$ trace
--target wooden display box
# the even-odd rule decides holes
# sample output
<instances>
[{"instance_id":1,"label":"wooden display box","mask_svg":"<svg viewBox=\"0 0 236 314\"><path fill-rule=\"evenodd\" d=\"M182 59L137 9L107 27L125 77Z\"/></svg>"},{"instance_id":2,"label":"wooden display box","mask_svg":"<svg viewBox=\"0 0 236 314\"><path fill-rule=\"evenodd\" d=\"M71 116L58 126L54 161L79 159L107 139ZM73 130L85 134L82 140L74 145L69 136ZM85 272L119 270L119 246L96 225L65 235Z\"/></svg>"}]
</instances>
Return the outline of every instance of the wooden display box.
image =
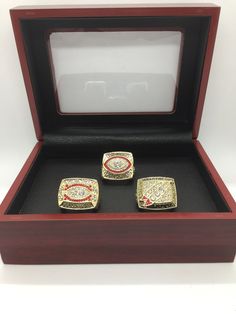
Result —
<instances>
[{"instance_id":1,"label":"wooden display box","mask_svg":"<svg viewBox=\"0 0 236 314\"><path fill-rule=\"evenodd\" d=\"M236 209L235 202L197 139L213 51L220 8L212 5L194 6L179 5L161 6L142 7L136 6L117 7L22 7L11 9L11 15L15 37L38 142L26 162L1 205L0 218L0 251L4 263L17 264L117 263L162 262L233 262L236 250ZM90 177L99 180L101 192L101 204L97 212L72 214L61 212L57 205L57 190L63 177ZM178 206L176 210L165 212L139 212L135 199L136 179L146 176L167 176L175 178L178 196ZM101 161L104 151L125 150L133 152L135 160L135 179L128 183L109 184L101 181ZM177 46L169 38L168 34L182 38L179 47L179 65L176 74L177 82L174 86L174 107L165 111L159 107L169 96L164 87L173 92L172 76L157 70L170 57L168 53L156 58L154 54L145 53L157 48L155 34L168 42L173 52ZM80 46L71 39L82 34L84 46L88 43L89 53L84 54L80 51L75 65L76 73L71 70L58 81L58 71L66 71L71 65L70 54ZM106 112L95 106L103 102L100 89L109 85L109 108L118 107L117 111ZM92 73L89 69L99 66L101 59L105 72ZM65 40L67 49L61 48L62 39L67 32L71 40ZM129 95L117 96L117 85L121 86L122 93L132 90ZM131 56L124 68L122 63L127 57L121 53L128 50ZM145 69L145 73L135 72L135 62ZM92 88L86 97L80 84ZM160 93L162 102L148 96L150 91L154 96ZM65 105L71 105L67 112L62 107L63 100ZM82 111L92 104L97 109ZM55 38L55 51L49 48ZM160 109L151 110L153 103ZM112 63L109 59L121 55ZM78 71L88 67L88 73ZM60 95L63 88L69 93ZM135 102L141 109L134 110ZM147 94L147 103L141 104ZM121 71L112 72L113 66ZM72 112L78 104L78 112ZM121 106L125 107L125 113L120 110ZM59 67L54 61L58 57ZM64 53L63 63L59 60Z\"/></svg>"}]
</instances>

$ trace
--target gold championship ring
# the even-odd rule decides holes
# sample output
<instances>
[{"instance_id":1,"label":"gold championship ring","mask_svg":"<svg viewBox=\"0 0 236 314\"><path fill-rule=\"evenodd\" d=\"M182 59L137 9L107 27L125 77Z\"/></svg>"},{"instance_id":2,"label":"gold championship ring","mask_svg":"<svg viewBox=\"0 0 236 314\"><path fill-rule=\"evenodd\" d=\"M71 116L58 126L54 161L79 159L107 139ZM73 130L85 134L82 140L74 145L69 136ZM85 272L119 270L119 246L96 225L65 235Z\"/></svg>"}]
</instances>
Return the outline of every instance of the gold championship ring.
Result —
<instances>
[{"instance_id":1,"label":"gold championship ring","mask_svg":"<svg viewBox=\"0 0 236 314\"><path fill-rule=\"evenodd\" d=\"M104 153L102 163L102 178L108 180L128 180L133 178L134 172L134 161L132 153L128 152L119 151L117 152L110 152Z\"/></svg>"},{"instance_id":2,"label":"gold championship ring","mask_svg":"<svg viewBox=\"0 0 236 314\"><path fill-rule=\"evenodd\" d=\"M93 179L85 178L64 178L61 182L59 187L58 196L58 206L64 209L76 211L84 211L93 209L97 208L99 200L99 186L97 180Z\"/></svg>"},{"instance_id":3,"label":"gold championship ring","mask_svg":"<svg viewBox=\"0 0 236 314\"><path fill-rule=\"evenodd\" d=\"M138 179L137 184L137 203L139 208L149 210L165 210L172 209L177 207L177 195L175 182L173 178L163 177L147 177L145 178Z\"/></svg>"}]
</instances>

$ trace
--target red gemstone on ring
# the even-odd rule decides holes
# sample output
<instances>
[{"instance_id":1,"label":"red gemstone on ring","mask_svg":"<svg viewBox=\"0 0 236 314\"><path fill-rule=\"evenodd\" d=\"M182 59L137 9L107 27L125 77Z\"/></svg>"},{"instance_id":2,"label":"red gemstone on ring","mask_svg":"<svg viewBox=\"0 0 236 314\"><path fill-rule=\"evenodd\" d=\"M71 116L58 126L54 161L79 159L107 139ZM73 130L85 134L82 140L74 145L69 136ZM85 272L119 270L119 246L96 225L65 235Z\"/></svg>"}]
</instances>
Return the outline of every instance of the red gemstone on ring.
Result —
<instances>
[{"instance_id":1,"label":"red gemstone on ring","mask_svg":"<svg viewBox=\"0 0 236 314\"><path fill-rule=\"evenodd\" d=\"M66 194L64 196L64 200L67 200L75 202L83 202L87 200L90 200L92 196L91 194L90 194L83 198L78 199L74 198L71 197ZM64 190L68 190L74 187L81 187L90 191L92 191L92 187L81 183L77 183L70 185L66 185L66 188L65 186Z\"/></svg>"},{"instance_id":2,"label":"red gemstone on ring","mask_svg":"<svg viewBox=\"0 0 236 314\"><path fill-rule=\"evenodd\" d=\"M130 161L130 160L123 156L114 156L107 159L107 160L104 164L104 166L109 172L118 174L119 173L123 173L130 169L132 165ZM126 161L127 162L127 166L125 168L121 169L119 169L115 170L110 168L109 165L110 161L114 159L122 159Z\"/></svg>"}]
</instances>

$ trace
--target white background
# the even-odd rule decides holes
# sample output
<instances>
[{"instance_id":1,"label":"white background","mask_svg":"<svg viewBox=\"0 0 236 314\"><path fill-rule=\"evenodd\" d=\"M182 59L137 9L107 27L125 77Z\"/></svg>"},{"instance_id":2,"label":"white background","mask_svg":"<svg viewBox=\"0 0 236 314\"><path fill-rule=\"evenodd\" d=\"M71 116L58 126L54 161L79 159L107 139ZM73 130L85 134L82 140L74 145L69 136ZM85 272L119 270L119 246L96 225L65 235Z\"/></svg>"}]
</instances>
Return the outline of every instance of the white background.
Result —
<instances>
[{"instance_id":1,"label":"white background","mask_svg":"<svg viewBox=\"0 0 236 314\"><path fill-rule=\"evenodd\" d=\"M172 265L168 264L109 265L19 266L0 264L0 309L1 313L99 313L200 313L236 313L236 265L232 264L186 264ZM222 6L219 28L199 138L230 191L236 198L236 147L235 143L236 133L235 121L236 115L236 86L235 82L236 64L236 2L232 0L215 0L215 3ZM0 135L1 148L0 159L0 199L3 198L27 157L36 141L15 45L13 34L8 11L10 7L25 4L65 4L66 1L39 1L34 0L26 1L9 1L0 1L0 19L1 23L0 32L0 90L1 94ZM102 3L94 0L85 3ZM70 0L70 4L79 2ZM117 3L128 3L121 0ZM180 0L190 4L190 0L186 1ZM193 2L208 2L194 0ZM116 2L107 0L107 3ZM164 3L168 1L158 1Z\"/></svg>"}]
</instances>

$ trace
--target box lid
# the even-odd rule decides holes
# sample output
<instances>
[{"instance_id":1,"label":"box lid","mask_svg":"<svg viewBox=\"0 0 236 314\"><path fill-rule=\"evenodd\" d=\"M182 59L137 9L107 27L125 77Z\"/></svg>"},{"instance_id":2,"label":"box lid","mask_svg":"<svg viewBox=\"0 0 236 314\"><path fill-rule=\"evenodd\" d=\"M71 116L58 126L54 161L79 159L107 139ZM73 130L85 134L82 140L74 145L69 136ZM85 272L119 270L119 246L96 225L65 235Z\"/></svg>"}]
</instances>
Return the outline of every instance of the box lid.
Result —
<instances>
[{"instance_id":1,"label":"box lid","mask_svg":"<svg viewBox=\"0 0 236 314\"><path fill-rule=\"evenodd\" d=\"M40 141L52 138L62 141L69 138L73 141L84 135L91 138L115 133L119 136L132 136L136 139L140 136L179 139L197 137L198 133L213 51L220 8L213 5L203 5L139 6L121 6L33 7L18 7L11 10L11 16L21 65L37 137Z\"/></svg>"}]
</instances>

